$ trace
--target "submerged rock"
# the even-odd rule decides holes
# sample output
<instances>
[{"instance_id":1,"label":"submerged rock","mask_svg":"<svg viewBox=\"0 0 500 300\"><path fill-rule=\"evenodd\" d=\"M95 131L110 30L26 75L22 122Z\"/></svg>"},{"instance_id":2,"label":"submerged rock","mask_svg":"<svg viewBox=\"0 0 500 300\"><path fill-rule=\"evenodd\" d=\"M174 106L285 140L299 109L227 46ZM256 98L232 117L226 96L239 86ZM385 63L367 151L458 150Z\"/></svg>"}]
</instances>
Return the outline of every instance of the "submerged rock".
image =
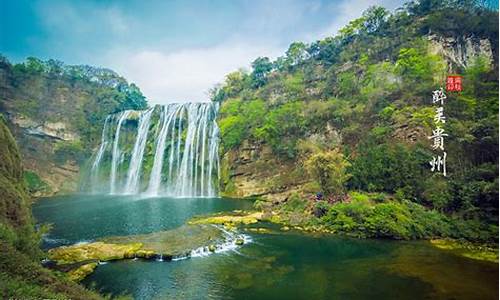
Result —
<instances>
[{"instance_id":1,"label":"submerged rock","mask_svg":"<svg viewBox=\"0 0 500 300\"><path fill-rule=\"evenodd\" d=\"M89 260L94 260L105 261L121 259L129 257L131 253L137 252L144 245L141 243L134 243L118 244L99 242L93 242L95 243L80 244L69 246L64 246L49 250L49 259L56 261L59 264L69 264Z\"/></svg>"},{"instance_id":2,"label":"submerged rock","mask_svg":"<svg viewBox=\"0 0 500 300\"><path fill-rule=\"evenodd\" d=\"M455 240L449 239L434 239L429 241L432 245L440 249L450 251L458 255L477 260L481 260L499 263L499 254L498 249L494 249L490 247L484 246L475 245L467 242L463 242Z\"/></svg>"},{"instance_id":3,"label":"submerged rock","mask_svg":"<svg viewBox=\"0 0 500 300\"><path fill-rule=\"evenodd\" d=\"M218 215L206 217L200 217L194 218L187 223L190 224L215 224L224 225L230 227L238 224L242 224L247 225L256 223L262 220L263 212L250 212L252 213L235 212L235 214Z\"/></svg>"},{"instance_id":4,"label":"submerged rock","mask_svg":"<svg viewBox=\"0 0 500 300\"><path fill-rule=\"evenodd\" d=\"M67 246L63 246L49 250L48 255L49 259L56 262L55 268L68 273L71 280L80 281L93 271L100 261L105 261L136 258L170 260L174 257L184 257L189 256L192 250L208 247L208 251L215 252L217 248L216 244L224 242L224 231L216 226L199 224L201 225L185 225L175 229L148 234L138 235L110 237L92 243L78 244Z\"/></svg>"},{"instance_id":5,"label":"submerged rock","mask_svg":"<svg viewBox=\"0 0 500 300\"><path fill-rule=\"evenodd\" d=\"M201 225L184 225L176 229L147 234L126 236L112 237L102 239L103 242L117 244L140 243L143 245L141 249L142 251L138 257L145 258L154 258L155 255L162 255L165 257L175 257L184 255L191 250L207 246L210 244L216 244L223 241L223 232L215 226Z\"/></svg>"},{"instance_id":6,"label":"submerged rock","mask_svg":"<svg viewBox=\"0 0 500 300\"><path fill-rule=\"evenodd\" d=\"M239 238L235 240L235 244L238 245L243 245L244 243L244 239L240 238Z\"/></svg>"}]
</instances>

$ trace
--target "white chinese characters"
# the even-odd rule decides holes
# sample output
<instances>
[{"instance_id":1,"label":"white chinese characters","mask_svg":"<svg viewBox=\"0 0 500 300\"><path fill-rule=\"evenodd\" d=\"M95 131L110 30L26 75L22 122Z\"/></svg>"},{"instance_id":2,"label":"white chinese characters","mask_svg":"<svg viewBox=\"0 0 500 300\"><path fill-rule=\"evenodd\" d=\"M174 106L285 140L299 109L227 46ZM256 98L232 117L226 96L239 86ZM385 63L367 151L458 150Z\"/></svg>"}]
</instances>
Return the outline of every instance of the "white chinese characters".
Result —
<instances>
[{"instance_id":1,"label":"white chinese characters","mask_svg":"<svg viewBox=\"0 0 500 300\"><path fill-rule=\"evenodd\" d=\"M442 172L443 176L447 176L446 169L446 160L447 154L445 151L444 143L445 139L448 135L445 131L441 126L446 123L446 118L444 114L444 100L447 98L442 88L440 89L433 91L432 100L434 105L435 104L441 105L435 108L434 122L436 126L436 128L432 130L432 136L428 137L428 139L432 140L432 150L439 150L443 151L442 155L438 155L433 157L433 158L429 163L431 166L431 172Z\"/></svg>"}]
</instances>

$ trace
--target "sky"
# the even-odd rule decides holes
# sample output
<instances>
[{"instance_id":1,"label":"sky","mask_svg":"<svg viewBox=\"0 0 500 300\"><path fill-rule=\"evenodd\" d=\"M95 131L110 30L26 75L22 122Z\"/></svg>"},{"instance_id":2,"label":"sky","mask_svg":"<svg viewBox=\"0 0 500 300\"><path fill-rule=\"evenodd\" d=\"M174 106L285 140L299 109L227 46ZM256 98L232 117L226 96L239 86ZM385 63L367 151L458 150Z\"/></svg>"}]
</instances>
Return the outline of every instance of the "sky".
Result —
<instances>
[{"instance_id":1,"label":"sky","mask_svg":"<svg viewBox=\"0 0 500 300\"><path fill-rule=\"evenodd\" d=\"M360 16L364 10L373 5L380 5L391 11L402 5L403 1L395 0L251 0L147 1L109 1L19 0L14 1L0 0L0 53L13 62L20 62L31 56L43 59L56 59L68 64L87 64L111 69L138 85L151 104L174 102L208 101L208 90L224 80L225 75L240 68L250 68L251 61L260 56L267 56L273 59L283 54L293 41L312 42L334 34L351 20Z\"/></svg>"}]
</instances>

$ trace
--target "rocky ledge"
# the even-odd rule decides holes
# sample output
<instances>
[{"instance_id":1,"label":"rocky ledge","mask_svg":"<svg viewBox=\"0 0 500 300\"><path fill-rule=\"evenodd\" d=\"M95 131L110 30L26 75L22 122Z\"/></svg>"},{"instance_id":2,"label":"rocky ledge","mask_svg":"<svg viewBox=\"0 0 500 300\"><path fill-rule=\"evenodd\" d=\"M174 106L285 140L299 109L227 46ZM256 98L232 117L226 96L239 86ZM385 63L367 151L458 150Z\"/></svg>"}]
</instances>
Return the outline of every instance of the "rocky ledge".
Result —
<instances>
[{"instance_id":1,"label":"rocky ledge","mask_svg":"<svg viewBox=\"0 0 500 300\"><path fill-rule=\"evenodd\" d=\"M206 224L198 224L194 225L184 225L176 229L148 234L104 238L92 243L81 243L69 246L63 246L49 250L48 255L49 260L48 267L68 273L69 278L75 281L80 281L95 270L100 262L135 258L168 261L173 259L190 257L191 253L216 252L226 244L241 245L245 242L243 236L229 232L220 227Z\"/></svg>"}]
</instances>

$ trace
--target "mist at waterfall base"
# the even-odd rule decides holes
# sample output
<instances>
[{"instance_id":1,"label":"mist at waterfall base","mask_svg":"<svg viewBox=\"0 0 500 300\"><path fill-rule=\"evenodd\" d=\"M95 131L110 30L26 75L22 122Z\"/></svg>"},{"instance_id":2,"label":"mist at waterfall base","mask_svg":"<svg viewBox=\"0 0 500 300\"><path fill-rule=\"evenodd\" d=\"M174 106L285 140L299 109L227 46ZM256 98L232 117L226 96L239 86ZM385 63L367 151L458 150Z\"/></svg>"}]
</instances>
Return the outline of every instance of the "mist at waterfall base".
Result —
<instances>
[{"instance_id":1,"label":"mist at waterfall base","mask_svg":"<svg viewBox=\"0 0 500 300\"><path fill-rule=\"evenodd\" d=\"M100 146L94 155L88 176L91 179L83 181L82 190L96 194L129 195L139 194L149 197L165 196L174 197L212 197L217 196L219 169L219 131L216 121L218 103L173 103L162 106L158 105L143 111L128 110L107 117L104 122Z\"/></svg>"}]
</instances>

